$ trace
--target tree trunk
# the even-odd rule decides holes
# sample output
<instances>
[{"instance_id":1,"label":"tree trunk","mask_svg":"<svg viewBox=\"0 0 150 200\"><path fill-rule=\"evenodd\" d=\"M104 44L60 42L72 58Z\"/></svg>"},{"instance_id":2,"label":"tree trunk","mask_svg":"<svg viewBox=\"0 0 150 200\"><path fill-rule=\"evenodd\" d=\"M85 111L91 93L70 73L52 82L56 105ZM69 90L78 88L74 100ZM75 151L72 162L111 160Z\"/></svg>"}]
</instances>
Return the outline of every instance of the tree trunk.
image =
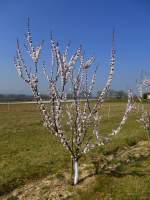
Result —
<instances>
[{"instance_id":1,"label":"tree trunk","mask_svg":"<svg viewBox=\"0 0 150 200\"><path fill-rule=\"evenodd\" d=\"M74 185L76 185L78 183L79 179L78 165L78 160L76 159L74 159Z\"/></svg>"}]
</instances>

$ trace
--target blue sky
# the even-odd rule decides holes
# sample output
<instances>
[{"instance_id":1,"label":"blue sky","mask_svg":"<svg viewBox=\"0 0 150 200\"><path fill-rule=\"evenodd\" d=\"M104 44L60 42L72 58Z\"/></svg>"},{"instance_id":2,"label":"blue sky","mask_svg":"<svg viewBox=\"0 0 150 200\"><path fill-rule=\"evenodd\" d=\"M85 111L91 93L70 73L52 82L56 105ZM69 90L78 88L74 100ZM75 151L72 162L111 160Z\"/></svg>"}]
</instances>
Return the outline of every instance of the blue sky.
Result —
<instances>
[{"instance_id":1,"label":"blue sky","mask_svg":"<svg viewBox=\"0 0 150 200\"><path fill-rule=\"evenodd\" d=\"M116 30L116 48L117 54L116 69L112 87L117 90L122 89L127 90L129 87L135 89L135 83L141 69L149 73L150 63L150 0L12 0L1 0L0 3L0 93L15 93L30 94L29 89L17 75L13 62L13 58L16 51L16 38L19 38L23 45L25 29L26 30L27 17L30 16L32 27L33 39L37 45L43 38L45 41L45 52L49 53L47 47L48 47L50 31L53 31L56 39L64 46L67 42L71 40L71 48L75 49L82 43L85 51L88 56L94 54L96 57L96 63L100 63L100 68L97 75L98 78L96 87L100 89L102 88L105 82L108 69L111 45L111 41L113 26ZM42 92L45 92L45 83L42 82Z\"/></svg>"}]
</instances>

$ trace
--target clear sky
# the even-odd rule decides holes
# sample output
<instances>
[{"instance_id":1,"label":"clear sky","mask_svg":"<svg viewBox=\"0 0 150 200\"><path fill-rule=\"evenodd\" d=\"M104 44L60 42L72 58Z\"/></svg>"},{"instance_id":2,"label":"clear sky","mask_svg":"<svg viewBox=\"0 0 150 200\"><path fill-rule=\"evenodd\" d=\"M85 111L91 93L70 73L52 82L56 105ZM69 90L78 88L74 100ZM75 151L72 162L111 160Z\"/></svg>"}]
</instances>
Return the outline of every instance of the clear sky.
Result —
<instances>
[{"instance_id":1,"label":"clear sky","mask_svg":"<svg viewBox=\"0 0 150 200\"><path fill-rule=\"evenodd\" d=\"M108 70L109 56L110 58L111 41L113 26L116 30L116 48L117 54L116 69L113 84L113 89L122 89L127 90L129 87L135 89L135 82L139 75L141 69L149 73L150 63L150 0L0 0L0 93L16 93L29 94L29 89L17 75L17 73L13 63L13 58L16 51L16 39L18 36L23 45L25 29L26 30L27 17L30 17L32 26L33 38L36 44L43 38L48 45L50 32L53 31L55 36L62 46L71 40L71 48L76 49L80 44L84 45L86 55L96 55L96 63L100 63L100 68L97 75L98 76L97 87L101 89L104 84ZM42 84L42 91L44 91L44 84ZM48 49L46 49L48 54L49 54Z\"/></svg>"}]
</instances>

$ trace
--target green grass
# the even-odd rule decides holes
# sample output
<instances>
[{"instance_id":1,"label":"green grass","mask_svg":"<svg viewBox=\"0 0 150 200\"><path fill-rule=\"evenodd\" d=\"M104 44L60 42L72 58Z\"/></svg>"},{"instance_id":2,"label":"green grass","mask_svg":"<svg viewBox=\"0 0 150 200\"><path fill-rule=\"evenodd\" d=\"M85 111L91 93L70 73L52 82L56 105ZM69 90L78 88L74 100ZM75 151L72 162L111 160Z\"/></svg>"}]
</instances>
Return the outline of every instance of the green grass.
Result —
<instances>
[{"instance_id":1,"label":"green grass","mask_svg":"<svg viewBox=\"0 0 150 200\"><path fill-rule=\"evenodd\" d=\"M150 178L149 176L142 178L144 177L134 176L129 175L122 177L104 176L100 175L102 176L97 177L95 185L91 188L87 188L87 191L83 193L79 191L78 190L79 196L79 197L74 199L76 200L80 199L85 200L89 199L92 200L111 200L109 199L118 200L149 200L150 194L149 187L150 189Z\"/></svg>"},{"instance_id":2,"label":"green grass","mask_svg":"<svg viewBox=\"0 0 150 200\"><path fill-rule=\"evenodd\" d=\"M18 105L0 105L0 195L8 192L29 180L38 179L36 178L42 177L48 174L52 174L56 173L62 169L70 169L70 157L69 155L62 146L42 125L41 118L36 105L26 104L22 104ZM97 183L91 192L89 189L90 200L92 200L93 192L98 191L98 193L110 194L114 200L120 197L115 196L117 188L121 194L126 192L127 184L130 190L132 190L129 185L136 183L138 186L140 181L141 187L146 191L148 186L145 186L148 178L127 176L119 178L117 177L102 176L97 178ZM142 127L136 122L136 114L131 114L127 123L123 128L120 134L114 137L111 143L105 147L100 149L94 150L95 154L102 152L108 154L115 151L123 145L129 145L131 146L135 144L140 140L146 139L146 133ZM111 112L109 122L107 119L108 104L106 103L103 109L107 112L103 119L101 127L103 135L111 132L118 124L125 107L125 103L111 103ZM83 162L87 162L92 154L90 152L86 157ZM83 200L85 194L80 194ZM111 187L114 183L115 189ZM130 199L136 199L135 197Z\"/></svg>"},{"instance_id":3,"label":"green grass","mask_svg":"<svg viewBox=\"0 0 150 200\"><path fill-rule=\"evenodd\" d=\"M69 163L69 157L64 149L56 140L41 124L42 124L39 113L35 106L36 105L10 105L10 111L7 110L7 106L1 105L0 108L1 113L0 114L0 194L7 192L14 188L23 183L28 179L38 178L47 174L54 173L58 171L59 169L67 167Z\"/></svg>"},{"instance_id":4,"label":"green grass","mask_svg":"<svg viewBox=\"0 0 150 200\"><path fill-rule=\"evenodd\" d=\"M111 175L106 175L102 174L96 177L96 181L92 187L89 185L85 193L80 190L78 190L78 197L77 197L72 200L84 200L88 199L93 200L111 200L109 199L116 200L149 200L150 198L150 190L149 192L150 184L150 158L147 158L146 160L134 162L128 165L123 166L120 170L121 174L121 176Z\"/></svg>"}]
</instances>

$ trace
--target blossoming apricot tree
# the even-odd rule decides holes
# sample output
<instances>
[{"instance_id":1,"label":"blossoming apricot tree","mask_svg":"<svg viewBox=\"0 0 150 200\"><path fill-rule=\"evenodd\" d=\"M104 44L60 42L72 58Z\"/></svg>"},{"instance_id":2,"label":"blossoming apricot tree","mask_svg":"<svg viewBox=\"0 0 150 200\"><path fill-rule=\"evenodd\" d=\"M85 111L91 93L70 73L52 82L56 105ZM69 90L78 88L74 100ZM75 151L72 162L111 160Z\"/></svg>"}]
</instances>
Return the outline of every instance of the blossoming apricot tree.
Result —
<instances>
[{"instance_id":1,"label":"blossoming apricot tree","mask_svg":"<svg viewBox=\"0 0 150 200\"><path fill-rule=\"evenodd\" d=\"M85 60L81 45L69 59L69 49L70 45L67 46L64 52L61 52L58 42L57 43L51 35L51 51L52 55L51 70L49 74L45 63L43 63L43 71L48 82L49 92L49 98L50 108L45 105L40 95L39 88L39 77L38 68L39 60L43 46L43 42L35 48L32 41L32 36L29 24L28 22L28 28L26 36L26 48L33 62L33 66L32 68L26 65L18 40L17 42L17 54L14 60L16 68L20 77L28 84L38 105L42 115L44 126L49 130L51 134L55 135L65 148L70 152L74 165L74 186L78 183L79 178L78 171L78 162L81 157L89 151L97 146L104 145L107 140L107 138L102 137L99 133L101 119L101 115L99 111L101 108L106 96L110 89L115 67L115 59L114 36L113 37L113 45L111 53L110 68L106 84L97 100L91 102L89 98L93 90L96 79L97 68L95 69L89 85L89 69L94 61L94 57ZM131 91L129 94L128 103L121 123L117 129L112 132L111 136L117 134L121 129L123 124L126 122L128 114L131 110L133 105L133 101ZM67 103L66 94L69 87L73 95L72 103ZM80 98L81 93L85 95L85 100L83 103ZM68 130L66 130L66 125Z\"/></svg>"}]
</instances>

